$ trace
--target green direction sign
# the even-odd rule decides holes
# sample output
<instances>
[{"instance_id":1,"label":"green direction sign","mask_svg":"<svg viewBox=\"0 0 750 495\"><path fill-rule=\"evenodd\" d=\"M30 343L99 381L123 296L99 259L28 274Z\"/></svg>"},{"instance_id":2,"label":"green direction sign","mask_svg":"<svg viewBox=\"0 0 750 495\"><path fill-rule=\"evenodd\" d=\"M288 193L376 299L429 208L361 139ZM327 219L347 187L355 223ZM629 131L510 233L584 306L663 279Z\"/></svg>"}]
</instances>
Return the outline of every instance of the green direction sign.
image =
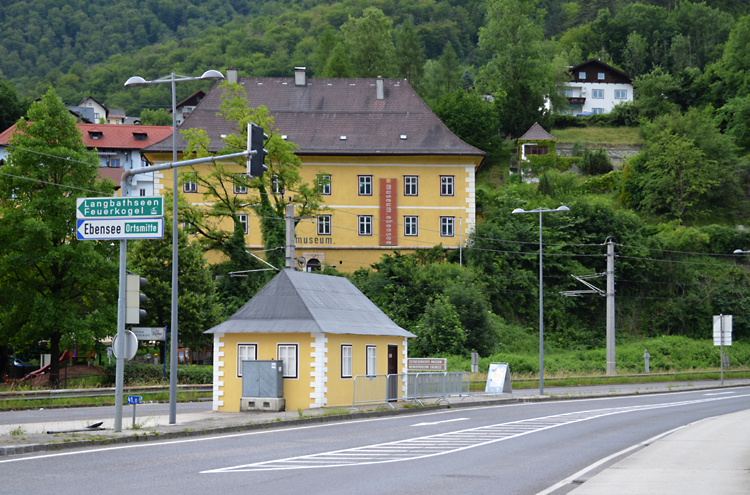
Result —
<instances>
[{"instance_id":1,"label":"green direction sign","mask_svg":"<svg viewBox=\"0 0 750 495\"><path fill-rule=\"evenodd\" d=\"M106 240L139 239L158 239L163 238L164 230L164 218L131 218L121 219L77 219L77 227L76 231L78 240Z\"/></svg>"},{"instance_id":2,"label":"green direction sign","mask_svg":"<svg viewBox=\"0 0 750 495\"><path fill-rule=\"evenodd\" d=\"M81 198L77 198L76 217L79 219L84 219L103 218L107 219L126 218L146 218L163 217L164 213L164 198L161 196L153 196L151 197L131 197Z\"/></svg>"}]
</instances>

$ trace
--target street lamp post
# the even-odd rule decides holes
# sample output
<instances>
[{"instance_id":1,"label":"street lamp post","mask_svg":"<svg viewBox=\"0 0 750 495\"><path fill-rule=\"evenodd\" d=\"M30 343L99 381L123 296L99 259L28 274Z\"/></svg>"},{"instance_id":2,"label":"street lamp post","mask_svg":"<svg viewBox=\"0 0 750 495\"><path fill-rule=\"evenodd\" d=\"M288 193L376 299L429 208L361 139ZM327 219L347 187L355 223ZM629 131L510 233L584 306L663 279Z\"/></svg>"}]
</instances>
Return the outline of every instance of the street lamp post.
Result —
<instances>
[{"instance_id":1,"label":"street lamp post","mask_svg":"<svg viewBox=\"0 0 750 495\"><path fill-rule=\"evenodd\" d=\"M540 365L540 376L539 392L542 396L544 392L544 376L543 372L544 366L544 355L543 344L544 340L543 333L543 257L542 234L542 213L551 212L566 212L570 210L567 206L561 206L556 209L544 209L541 207L531 210L524 210L518 207L512 211L513 214L524 213L539 213L539 343Z\"/></svg>"},{"instance_id":2,"label":"street lamp post","mask_svg":"<svg viewBox=\"0 0 750 495\"><path fill-rule=\"evenodd\" d=\"M177 359L178 337L178 184L177 171L173 169L173 219L172 232L173 236L172 263L171 314L171 332L170 373L170 399L169 424L176 424ZM172 137L173 151L172 161L177 162L176 126L176 82L216 79L224 79L223 74L216 70L207 70L199 77L184 76L173 73L169 75L150 81L138 76L131 77L125 82L124 86L142 86L154 84L171 84L172 108L172 121L173 133Z\"/></svg>"}]
</instances>

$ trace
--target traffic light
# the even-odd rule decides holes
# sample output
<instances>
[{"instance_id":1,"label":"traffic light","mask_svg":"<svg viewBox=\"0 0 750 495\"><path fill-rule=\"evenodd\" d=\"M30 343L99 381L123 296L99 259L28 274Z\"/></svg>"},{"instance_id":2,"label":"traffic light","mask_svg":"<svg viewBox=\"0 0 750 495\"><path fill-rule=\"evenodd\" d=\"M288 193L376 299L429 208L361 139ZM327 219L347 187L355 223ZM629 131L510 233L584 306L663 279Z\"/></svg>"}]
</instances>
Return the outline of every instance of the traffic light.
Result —
<instances>
[{"instance_id":1,"label":"traffic light","mask_svg":"<svg viewBox=\"0 0 750 495\"><path fill-rule=\"evenodd\" d=\"M250 156L248 175L255 178L260 178L267 169L264 163L265 157L269 153L264 148L264 141L268 139L268 135L265 134L263 128L251 123L250 130L251 149L258 152Z\"/></svg>"},{"instance_id":2,"label":"traffic light","mask_svg":"<svg viewBox=\"0 0 750 495\"><path fill-rule=\"evenodd\" d=\"M141 319L146 317L146 311L139 306L147 300L147 296L139 291L147 284L147 280L139 275L127 274L126 282L126 324L139 324Z\"/></svg>"}]
</instances>

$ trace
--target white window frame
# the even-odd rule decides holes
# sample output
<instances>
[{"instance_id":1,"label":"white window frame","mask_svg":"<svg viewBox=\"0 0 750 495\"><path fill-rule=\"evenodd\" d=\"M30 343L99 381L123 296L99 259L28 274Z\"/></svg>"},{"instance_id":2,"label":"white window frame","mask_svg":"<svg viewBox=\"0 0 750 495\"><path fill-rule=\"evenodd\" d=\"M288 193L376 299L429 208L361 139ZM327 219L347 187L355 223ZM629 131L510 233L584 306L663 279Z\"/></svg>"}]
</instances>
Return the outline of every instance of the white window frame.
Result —
<instances>
[{"instance_id":1,"label":"white window frame","mask_svg":"<svg viewBox=\"0 0 750 495\"><path fill-rule=\"evenodd\" d=\"M404 236L418 236L418 216L414 215L406 215L402 218L404 218Z\"/></svg>"},{"instance_id":2,"label":"white window frame","mask_svg":"<svg viewBox=\"0 0 750 495\"><path fill-rule=\"evenodd\" d=\"M358 236L372 236L372 225L373 215L358 215Z\"/></svg>"},{"instance_id":3,"label":"white window frame","mask_svg":"<svg viewBox=\"0 0 750 495\"><path fill-rule=\"evenodd\" d=\"M440 237L455 237L455 217L451 216L440 216Z\"/></svg>"},{"instance_id":4,"label":"white window frame","mask_svg":"<svg viewBox=\"0 0 750 495\"><path fill-rule=\"evenodd\" d=\"M197 193L198 191L198 184L195 182L189 181L185 181L183 184L183 192L186 193Z\"/></svg>"},{"instance_id":5,"label":"white window frame","mask_svg":"<svg viewBox=\"0 0 750 495\"><path fill-rule=\"evenodd\" d=\"M353 374L353 346L350 344L341 344L341 378L352 378Z\"/></svg>"},{"instance_id":6,"label":"white window frame","mask_svg":"<svg viewBox=\"0 0 750 495\"><path fill-rule=\"evenodd\" d=\"M244 185L238 185L236 181L233 186L233 190L234 194L247 194L247 187ZM240 180L244 175L246 178L246 174L236 174L237 178L237 180Z\"/></svg>"},{"instance_id":7,"label":"white window frame","mask_svg":"<svg viewBox=\"0 0 750 495\"><path fill-rule=\"evenodd\" d=\"M597 75L597 79L600 80L605 80L606 78L606 74L603 72L599 72Z\"/></svg>"},{"instance_id":8,"label":"white window frame","mask_svg":"<svg viewBox=\"0 0 750 495\"><path fill-rule=\"evenodd\" d=\"M246 235L248 235L248 214L238 214L238 219L241 224L243 224L243 228L245 236Z\"/></svg>"},{"instance_id":9,"label":"white window frame","mask_svg":"<svg viewBox=\"0 0 750 495\"><path fill-rule=\"evenodd\" d=\"M584 71L580 71L578 77L580 79L586 79L586 72Z\"/></svg>"},{"instance_id":10,"label":"white window frame","mask_svg":"<svg viewBox=\"0 0 750 495\"><path fill-rule=\"evenodd\" d=\"M403 178L404 182L404 186L403 196L418 196L418 176L414 175L405 175Z\"/></svg>"},{"instance_id":11,"label":"white window frame","mask_svg":"<svg viewBox=\"0 0 750 495\"><path fill-rule=\"evenodd\" d=\"M366 345L366 376L373 376L377 374L377 347L374 345Z\"/></svg>"},{"instance_id":12,"label":"white window frame","mask_svg":"<svg viewBox=\"0 0 750 495\"><path fill-rule=\"evenodd\" d=\"M440 176L440 196L447 197L454 196L454 176Z\"/></svg>"},{"instance_id":13,"label":"white window frame","mask_svg":"<svg viewBox=\"0 0 750 495\"><path fill-rule=\"evenodd\" d=\"M298 344L285 343L281 343L277 345L277 359L283 361L283 377L290 379L298 379L299 359ZM290 360L289 351L293 349L293 359Z\"/></svg>"},{"instance_id":14,"label":"white window frame","mask_svg":"<svg viewBox=\"0 0 750 495\"><path fill-rule=\"evenodd\" d=\"M592 108L592 112L595 114L603 114L604 112L604 108Z\"/></svg>"},{"instance_id":15,"label":"white window frame","mask_svg":"<svg viewBox=\"0 0 750 495\"><path fill-rule=\"evenodd\" d=\"M372 185L373 175L358 175L358 196L373 196L372 189Z\"/></svg>"},{"instance_id":16,"label":"white window frame","mask_svg":"<svg viewBox=\"0 0 750 495\"><path fill-rule=\"evenodd\" d=\"M604 97L604 90L602 89L592 89L592 99L603 99Z\"/></svg>"},{"instance_id":17,"label":"white window frame","mask_svg":"<svg viewBox=\"0 0 750 495\"><path fill-rule=\"evenodd\" d=\"M317 231L318 235L331 235L332 228L332 224L331 215L317 215Z\"/></svg>"},{"instance_id":18,"label":"white window frame","mask_svg":"<svg viewBox=\"0 0 750 495\"><path fill-rule=\"evenodd\" d=\"M237 343L237 377L240 378L242 377L242 366L241 364L243 360L257 360L257 344L243 343ZM252 358L246 359L242 358L250 355L249 350L252 350Z\"/></svg>"},{"instance_id":19,"label":"white window frame","mask_svg":"<svg viewBox=\"0 0 750 495\"><path fill-rule=\"evenodd\" d=\"M628 90L626 89L617 89L615 90L614 91L614 98L617 99L626 99L629 97L627 96Z\"/></svg>"},{"instance_id":20,"label":"white window frame","mask_svg":"<svg viewBox=\"0 0 750 495\"><path fill-rule=\"evenodd\" d=\"M328 174L318 174L318 182L321 193L321 195L331 195L331 188L332 176ZM321 183L325 181L328 183Z\"/></svg>"},{"instance_id":21,"label":"white window frame","mask_svg":"<svg viewBox=\"0 0 750 495\"><path fill-rule=\"evenodd\" d=\"M146 195L146 189L144 188L139 188L139 196L141 197L145 197Z\"/></svg>"}]
</instances>

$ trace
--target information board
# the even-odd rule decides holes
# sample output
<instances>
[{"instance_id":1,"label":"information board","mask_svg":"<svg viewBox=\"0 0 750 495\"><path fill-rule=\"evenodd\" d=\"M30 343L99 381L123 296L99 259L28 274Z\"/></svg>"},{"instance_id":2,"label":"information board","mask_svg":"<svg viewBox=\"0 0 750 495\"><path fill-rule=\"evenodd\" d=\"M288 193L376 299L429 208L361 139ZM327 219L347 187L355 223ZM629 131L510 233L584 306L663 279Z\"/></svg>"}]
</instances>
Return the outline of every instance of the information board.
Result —
<instances>
[{"instance_id":1,"label":"information board","mask_svg":"<svg viewBox=\"0 0 750 495\"><path fill-rule=\"evenodd\" d=\"M447 367L447 358L407 358L407 367L408 371L434 371L432 372L446 371Z\"/></svg>"},{"instance_id":2,"label":"information board","mask_svg":"<svg viewBox=\"0 0 750 495\"><path fill-rule=\"evenodd\" d=\"M512 387L508 363L490 363L486 385L485 392L496 393L512 393Z\"/></svg>"}]
</instances>

